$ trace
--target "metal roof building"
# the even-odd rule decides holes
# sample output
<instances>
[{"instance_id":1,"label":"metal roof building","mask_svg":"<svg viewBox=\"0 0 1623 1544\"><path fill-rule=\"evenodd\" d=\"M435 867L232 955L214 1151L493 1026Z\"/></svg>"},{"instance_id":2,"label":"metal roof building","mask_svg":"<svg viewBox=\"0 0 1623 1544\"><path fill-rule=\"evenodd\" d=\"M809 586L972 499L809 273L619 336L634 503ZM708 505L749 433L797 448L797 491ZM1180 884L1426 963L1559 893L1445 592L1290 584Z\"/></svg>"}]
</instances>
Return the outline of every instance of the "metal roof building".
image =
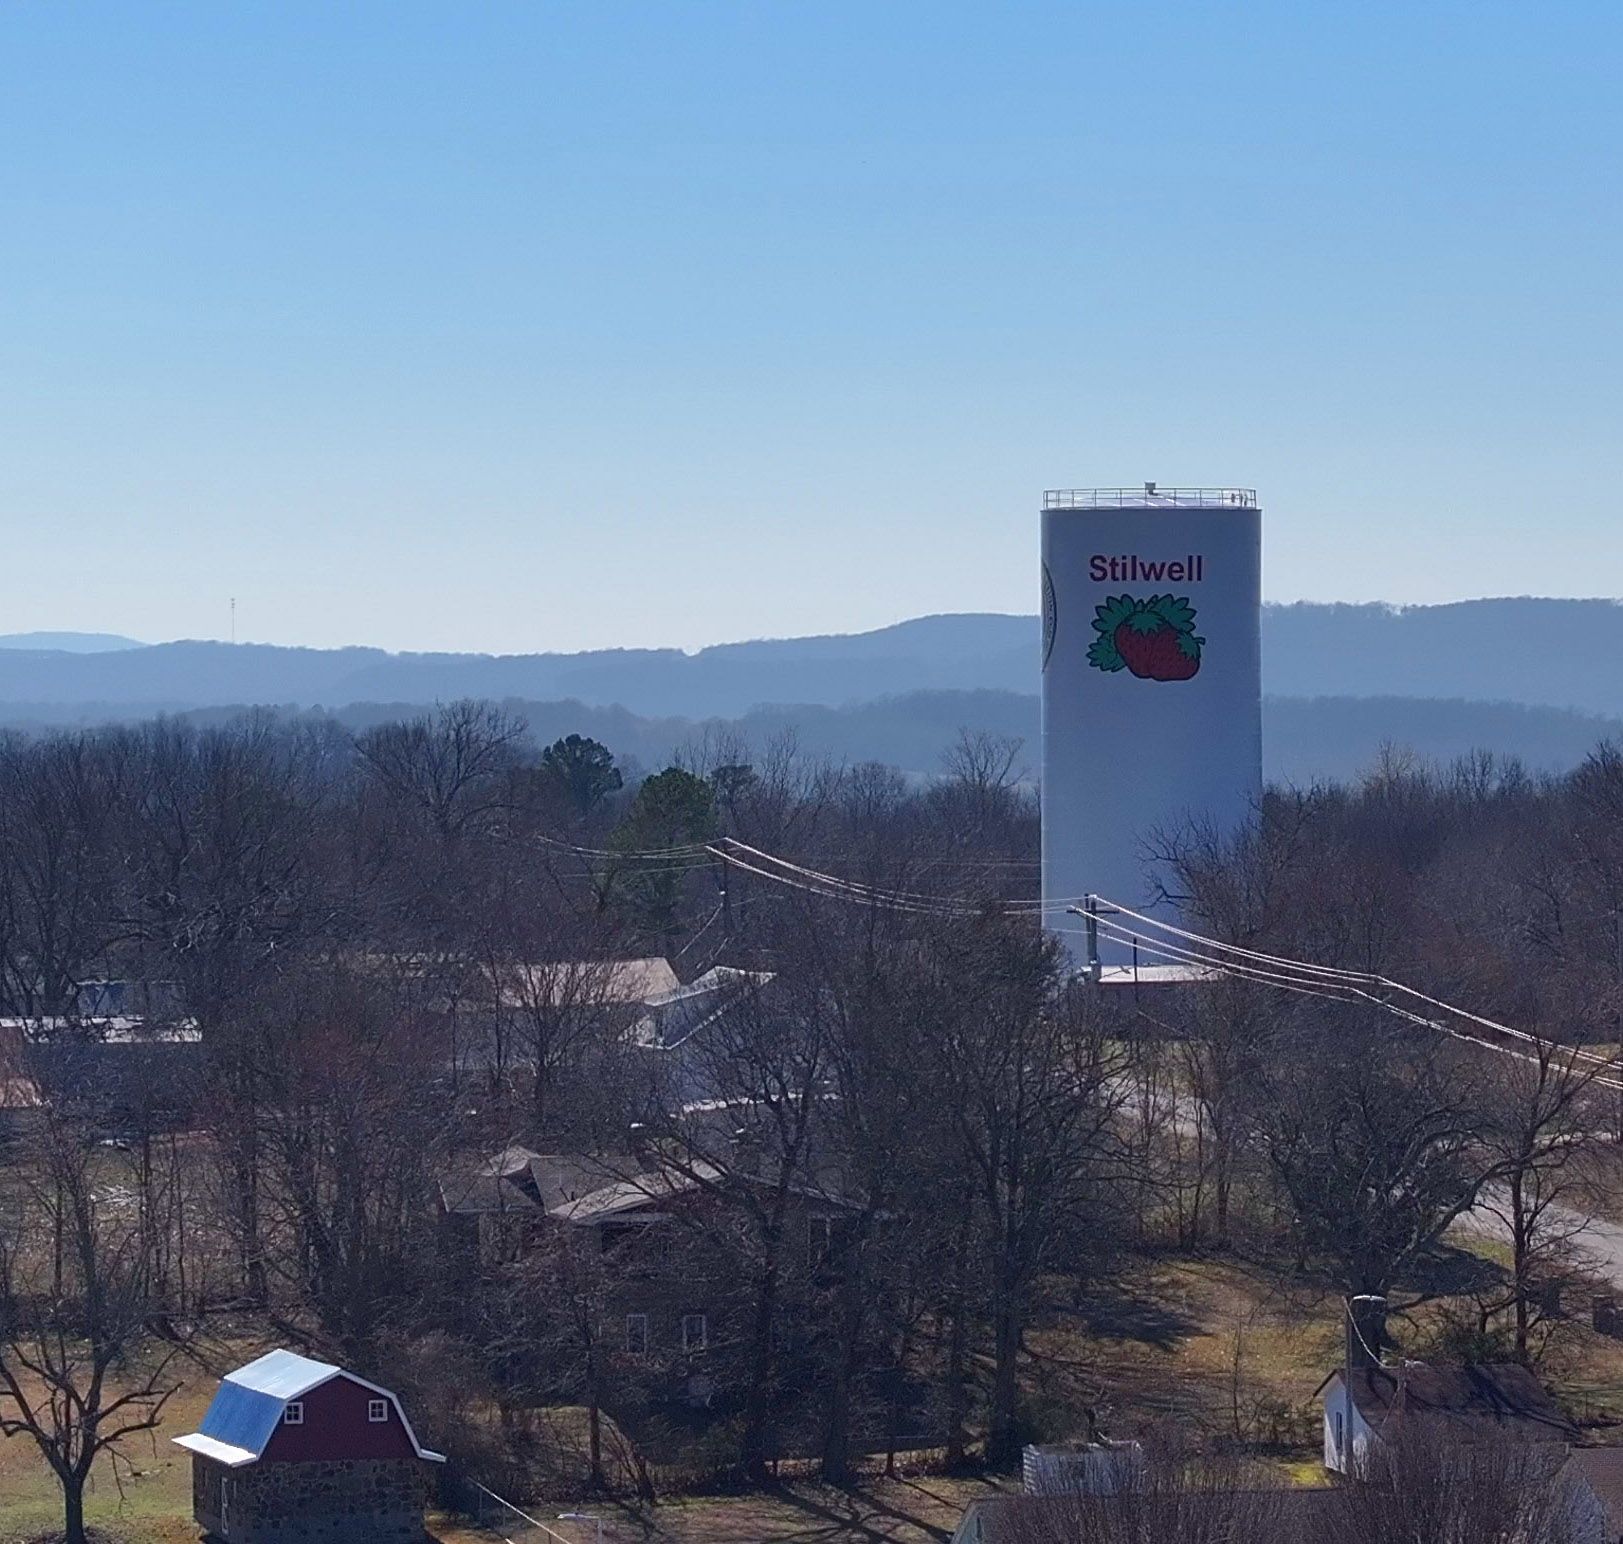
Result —
<instances>
[{"instance_id":1,"label":"metal roof building","mask_svg":"<svg viewBox=\"0 0 1623 1544\"><path fill-rule=\"evenodd\" d=\"M207 1410L199 1431L172 1439L176 1445L233 1469L259 1460L283 1420L288 1405L338 1377L358 1384L391 1403L418 1457L439 1463L444 1456L421 1447L395 1395L334 1365L318 1361L278 1348L226 1375Z\"/></svg>"}]
</instances>

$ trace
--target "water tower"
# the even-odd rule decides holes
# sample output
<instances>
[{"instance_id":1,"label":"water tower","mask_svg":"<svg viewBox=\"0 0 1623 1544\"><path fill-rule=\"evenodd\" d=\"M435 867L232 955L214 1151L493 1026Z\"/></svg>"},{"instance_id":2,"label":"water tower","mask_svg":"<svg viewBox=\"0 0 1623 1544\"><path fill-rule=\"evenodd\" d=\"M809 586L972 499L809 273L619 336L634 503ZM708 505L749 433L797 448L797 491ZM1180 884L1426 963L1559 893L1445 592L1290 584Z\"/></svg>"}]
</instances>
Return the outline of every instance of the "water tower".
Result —
<instances>
[{"instance_id":1,"label":"water tower","mask_svg":"<svg viewBox=\"0 0 1623 1544\"><path fill-rule=\"evenodd\" d=\"M1046 492L1042 512L1042 896L1050 905L1094 894L1178 924L1181 920L1175 877L1154 856L1165 839L1196 828L1230 834L1253 817L1261 798L1260 515L1254 489L1164 488L1150 482L1133 489L1071 489ZM1098 954L1105 967L1132 964L1133 950L1104 931ZM1084 934L1061 934L1079 967L1088 963ZM1082 919L1050 911L1049 925L1082 929Z\"/></svg>"}]
</instances>

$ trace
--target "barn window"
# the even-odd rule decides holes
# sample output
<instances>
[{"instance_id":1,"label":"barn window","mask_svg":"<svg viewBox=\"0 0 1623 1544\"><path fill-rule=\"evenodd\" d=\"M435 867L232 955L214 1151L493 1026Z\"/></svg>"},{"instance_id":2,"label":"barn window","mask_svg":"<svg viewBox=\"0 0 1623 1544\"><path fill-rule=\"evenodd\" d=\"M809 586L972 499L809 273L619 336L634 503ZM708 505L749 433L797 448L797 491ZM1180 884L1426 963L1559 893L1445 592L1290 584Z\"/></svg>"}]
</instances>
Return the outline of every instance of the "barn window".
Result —
<instances>
[{"instance_id":1,"label":"barn window","mask_svg":"<svg viewBox=\"0 0 1623 1544\"><path fill-rule=\"evenodd\" d=\"M389 1402L385 1399L370 1399L368 1405L368 1421L374 1424L387 1422L389 1415Z\"/></svg>"},{"instance_id":2,"label":"barn window","mask_svg":"<svg viewBox=\"0 0 1623 1544\"><path fill-rule=\"evenodd\" d=\"M683 1347L685 1352L699 1352L706 1349L707 1341L707 1320L705 1314L688 1314L683 1317L682 1325Z\"/></svg>"},{"instance_id":3,"label":"barn window","mask_svg":"<svg viewBox=\"0 0 1623 1544\"><path fill-rule=\"evenodd\" d=\"M625 1348L627 1353L636 1356L645 1355L648 1349L648 1315L644 1313L631 1313L626 1315Z\"/></svg>"},{"instance_id":4,"label":"barn window","mask_svg":"<svg viewBox=\"0 0 1623 1544\"><path fill-rule=\"evenodd\" d=\"M293 1425L302 1425L304 1421L304 1405L302 1401L292 1400L285 1405L282 1419L284 1424Z\"/></svg>"}]
</instances>

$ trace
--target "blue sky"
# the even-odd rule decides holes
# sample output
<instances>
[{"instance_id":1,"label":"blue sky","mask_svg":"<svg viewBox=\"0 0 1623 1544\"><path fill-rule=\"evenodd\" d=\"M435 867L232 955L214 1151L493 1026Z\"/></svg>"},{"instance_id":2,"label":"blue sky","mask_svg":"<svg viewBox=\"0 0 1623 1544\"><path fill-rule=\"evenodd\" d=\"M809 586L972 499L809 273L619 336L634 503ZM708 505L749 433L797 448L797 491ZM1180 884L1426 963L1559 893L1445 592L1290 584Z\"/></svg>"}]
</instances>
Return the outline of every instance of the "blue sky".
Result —
<instances>
[{"instance_id":1,"label":"blue sky","mask_svg":"<svg viewBox=\"0 0 1623 1544\"><path fill-rule=\"evenodd\" d=\"M1045 485L1240 482L1262 490L1269 598L1440 600L1487 594L1623 594L1623 203L1623 10L1614 3L1258 0L1245 4L576 0L565 3L18 4L0 21L0 502L15 579L0 629L103 628L150 638L224 635L233 594L244 639L521 651L857 629L928 611L1036 609L1036 506Z\"/></svg>"}]
</instances>

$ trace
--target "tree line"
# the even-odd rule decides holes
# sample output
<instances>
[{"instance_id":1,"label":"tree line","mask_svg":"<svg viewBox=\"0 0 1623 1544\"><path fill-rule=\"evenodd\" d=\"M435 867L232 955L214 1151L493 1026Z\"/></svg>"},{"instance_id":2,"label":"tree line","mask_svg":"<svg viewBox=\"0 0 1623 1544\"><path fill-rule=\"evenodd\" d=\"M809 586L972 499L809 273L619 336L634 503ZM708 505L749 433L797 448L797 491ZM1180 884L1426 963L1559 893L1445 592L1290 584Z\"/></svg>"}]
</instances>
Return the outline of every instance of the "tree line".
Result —
<instances>
[{"instance_id":1,"label":"tree line","mask_svg":"<svg viewBox=\"0 0 1623 1544\"><path fill-rule=\"evenodd\" d=\"M46 1097L38 1128L12 1145L3 1253L0 1406L54 1466L73 1510L94 1453L157 1413L197 1327L233 1314L414 1394L465 1465L520 1478L537 1410L589 1408L592 1479L607 1482L598 1420L638 1408L611 1371L608 1264L550 1246L474 1262L449 1258L439 1212L444 1175L502 1149L651 1156L706 1203L703 1236L676 1231L670 1248L708 1271L726 1338L709 1359L714 1466L763 1477L788 1441L837 1482L923 1410L948 1463L1010 1464L1039 1425L1022 1382L1032 1328L1058 1305L1107 1289L1133 1252L1259 1249L1332 1290L1383 1297L1395 1318L1434 1291L1425 1269L1451 1224L1474 1207L1498 1217L1513 1260L1461 1298L1460 1353L1537 1359L1560 1325L1573 1222L1616 1108L1593 1068L1560 1048L1616 1040L1623 997L1623 755L1607 745L1559 779L1481 756L1439 771L1390 753L1357 784L1273 790L1244 834L1163 831L1146 850L1147 871L1184 894L1202 932L1251 949L1400 979L1536 1034L1527 1057L1501 1056L1380 1011L1221 972L1152 999L1079 980L1055 935L1002 903L1036 898L1037 810L1017 743L965 734L929 781L711 737L653 776L626 780L602 745L572 736L543 747L490 704L463 703L357 733L260 714L207 730L167 722L0 741L0 1002ZM612 989L612 962L664 956L686 982L729 966L726 1006L682 1050L683 1097ZM108 1025L86 1021L84 982L164 982L193 1055L181 1079L152 1043L109 1058ZM804 1278L793 1210L809 1194L839 1197L838 1265ZM850 881L838 899L725 861L722 837ZM90 1397L39 1403L51 1383Z\"/></svg>"}]
</instances>

